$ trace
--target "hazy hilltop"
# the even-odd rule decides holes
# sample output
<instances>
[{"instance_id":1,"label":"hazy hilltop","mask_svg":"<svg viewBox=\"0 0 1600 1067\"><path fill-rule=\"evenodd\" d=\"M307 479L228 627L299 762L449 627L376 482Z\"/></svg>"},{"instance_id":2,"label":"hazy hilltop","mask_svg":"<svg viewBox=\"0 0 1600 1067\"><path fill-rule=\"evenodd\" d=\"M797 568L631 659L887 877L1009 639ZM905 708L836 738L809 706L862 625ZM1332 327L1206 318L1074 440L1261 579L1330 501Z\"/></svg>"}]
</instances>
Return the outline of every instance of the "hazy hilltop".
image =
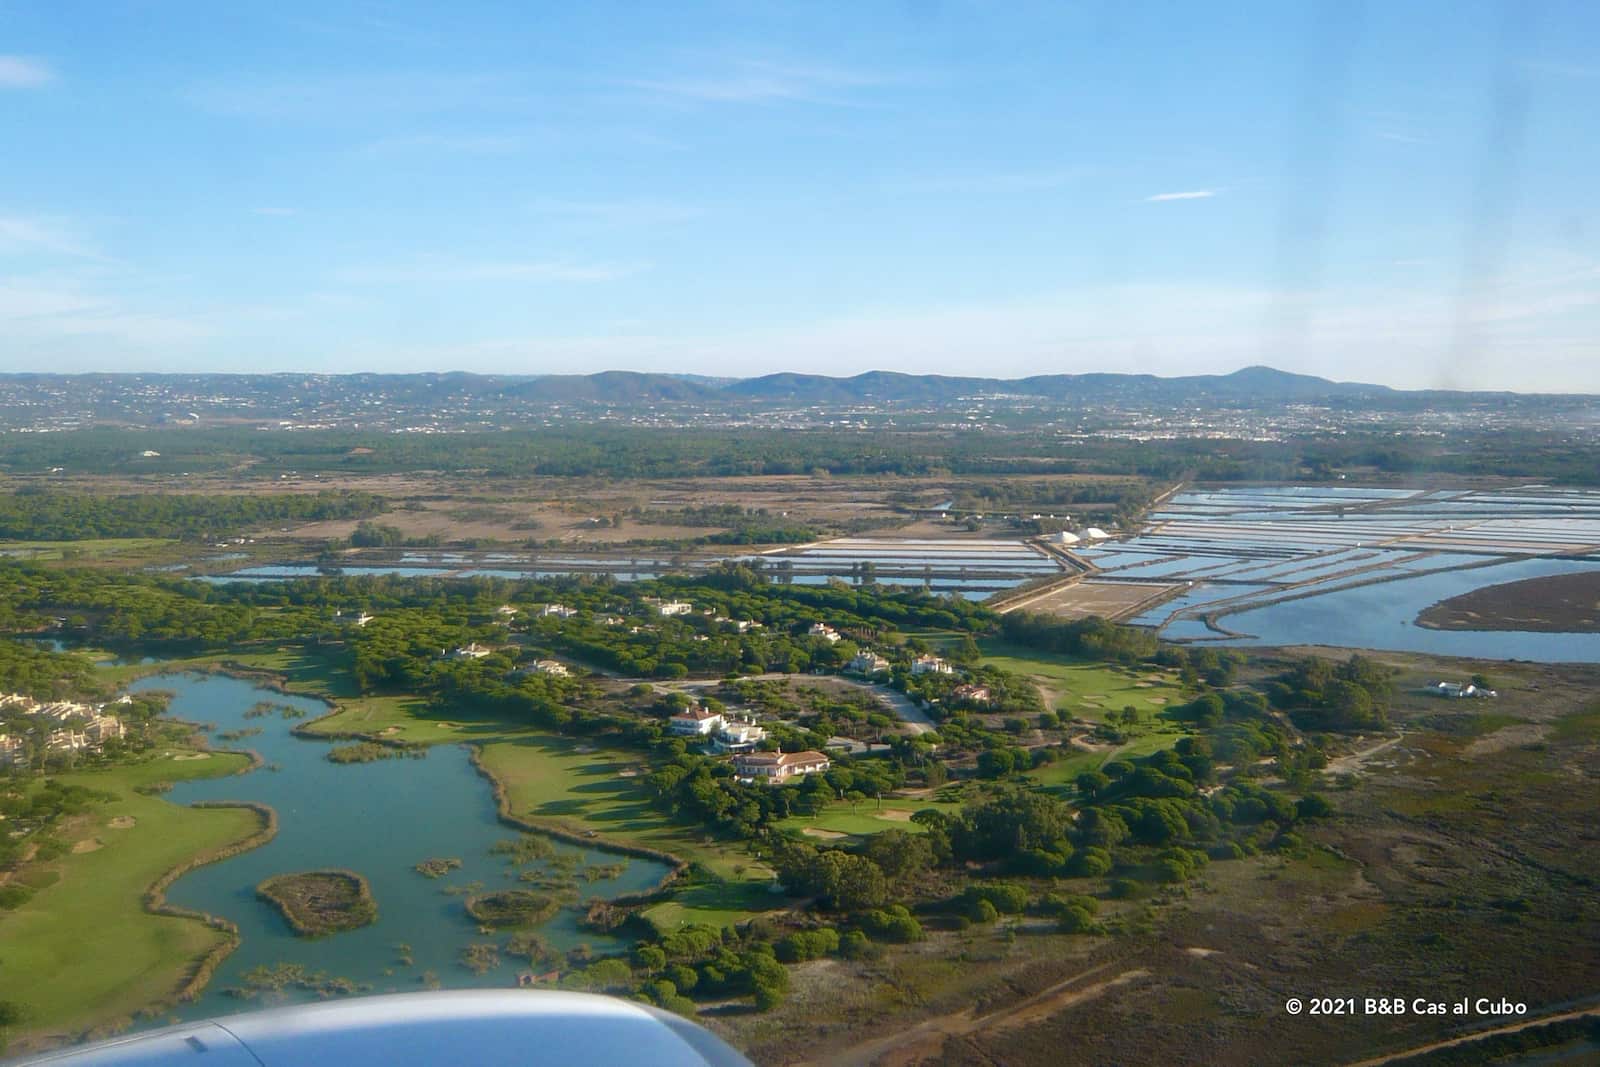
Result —
<instances>
[{"instance_id":1,"label":"hazy hilltop","mask_svg":"<svg viewBox=\"0 0 1600 1067\"><path fill-rule=\"evenodd\" d=\"M766 413L806 411L823 422L837 413L873 413L900 418L914 412L936 418L940 413L982 411L991 419L1019 411L1156 412L1222 409L1281 413L1290 405L1319 405L1343 411L1502 408L1531 412L1551 406L1552 397L1534 395L1397 390L1383 385L1343 382L1253 365L1230 374L1171 377L1115 373L1053 374L1011 379L872 371L849 377L784 372L740 379L615 370L573 375L483 375L463 372L387 374L0 374L0 428L53 429L92 424L249 423L408 425L449 427L510 425L589 414L660 419L712 416L737 419ZM1590 398L1566 397L1565 409L1594 407Z\"/></svg>"}]
</instances>

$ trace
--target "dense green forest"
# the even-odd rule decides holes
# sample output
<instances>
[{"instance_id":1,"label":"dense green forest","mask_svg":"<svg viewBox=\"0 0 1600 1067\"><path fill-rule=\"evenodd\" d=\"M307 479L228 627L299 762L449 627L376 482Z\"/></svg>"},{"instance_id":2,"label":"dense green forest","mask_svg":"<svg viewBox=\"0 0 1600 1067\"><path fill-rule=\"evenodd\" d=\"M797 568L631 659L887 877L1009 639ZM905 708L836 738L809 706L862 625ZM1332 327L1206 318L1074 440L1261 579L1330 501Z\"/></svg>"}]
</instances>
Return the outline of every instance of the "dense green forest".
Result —
<instances>
[{"instance_id":1,"label":"dense green forest","mask_svg":"<svg viewBox=\"0 0 1600 1067\"><path fill-rule=\"evenodd\" d=\"M1326 479L1356 467L1404 477L1435 473L1518 476L1577 485L1595 480L1596 445L1571 434L1529 430L1459 431L1447 443L1439 436L1371 432L1262 441L1199 439L1151 440L1092 438L1060 431L957 433L938 431L868 431L720 429L656 429L590 426L552 429L405 435L346 431L269 432L219 429L83 430L49 434L9 433L0 438L0 468L14 474L40 474L59 467L68 474L201 473L248 468L255 477L272 478L289 471L370 474L424 471L478 472L494 477L564 476L647 477L830 474L1108 474L1218 481Z\"/></svg>"},{"instance_id":2,"label":"dense green forest","mask_svg":"<svg viewBox=\"0 0 1600 1067\"><path fill-rule=\"evenodd\" d=\"M320 492L312 494L229 495L148 493L124 495L102 495L60 492L30 486L0 497L0 539L32 541L67 541L106 538L150 537L205 540L277 523L363 518L379 514L388 509L385 500L372 494L355 492Z\"/></svg>"}]
</instances>

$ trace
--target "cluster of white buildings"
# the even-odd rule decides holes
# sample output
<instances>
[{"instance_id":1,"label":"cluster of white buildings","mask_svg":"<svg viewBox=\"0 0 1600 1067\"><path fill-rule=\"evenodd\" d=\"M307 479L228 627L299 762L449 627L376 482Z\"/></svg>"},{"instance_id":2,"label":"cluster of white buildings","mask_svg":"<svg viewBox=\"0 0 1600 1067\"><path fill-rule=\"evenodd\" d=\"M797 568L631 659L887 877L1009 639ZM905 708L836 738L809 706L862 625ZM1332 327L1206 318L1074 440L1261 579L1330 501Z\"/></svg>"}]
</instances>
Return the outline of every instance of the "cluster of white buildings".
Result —
<instances>
[{"instance_id":1,"label":"cluster of white buildings","mask_svg":"<svg viewBox=\"0 0 1600 1067\"><path fill-rule=\"evenodd\" d=\"M1451 699L1462 698L1494 698L1498 696L1497 691L1479 687L1474 684L1463 684L1440 681L1433 683L1428 690L1438 696Z\"/></svg>"},{"instance_id":2,"label":"cluster of white buildings","mask_svg":"<svg viewBox=\"0 0 1600 1067\"><path fill-rule=\"evenodd\" d=\"M862 650L845 665L847 670L869 676L890 671L892 662L883 656L868 650ZM947 661L939 657L924 654L916 657L911 664L910 673L915 676L930 674L950 675L955 673L955 667Z\"/></svg>"},{"instance_id":3,"label":"cluster of white buildings","mask_svg":"<svg viewBox=\"0 0 1600 1067\"><path fill-rule=\"evenodd\" d=\"M64 701L42 703L21 694L0 694L0 711L22 716L47 729L45 744L48 752L73 752L98 749L106 740L125 736L125 726L119 719L104 712L104 707ZM26 758L27 744L25 738L0 730L0 765L11 765ZM121 702L128 703L128 698L124 697Z\"/></svg>"},{"instance_id":4,"label":"cluster of white buildings","mask_svg":"<svg viewBox=\"0 0 1600 1067\"><path fill-rule=\"evenodd\" d=\"M885 657L869 650L862 650L847 663L848 670L866 675L872 675L887 672L891 669L892 663Z\"/></svg>"},{"instance_id":5,"label":"cluster of white buildings","mask_svg":"<svg viewBox=\"0 0 1600 1067\"><path fill-rule=\"evenodd\" d=\"M822 622L816 622L808 629L808 636L825 640L831 643L836 643L841 639L841 635L832 627Z\"/></svg>"},{"instance_id":6,"label":"cluster of white buildings","mask_svg":"<svg viewBox=\"0 0 1600 1067\"><path fill-rule=\"evenodd\" d=\"M734 754L737 775L747 778L752 776L737 770L743 760L754 759L753 765L765 766L770 754L757 752L757 746L767 738L767 729L754 722L735 719L700 705L694 705L672 714L668 724L669 733L679 736L703 738L710 741L714 751ZM791 760L782 764L783 770L777 774L756 774L757 778L778 781L795 774L814 773L809 762ZM827 769L827 759L823 757L821 770Z\"/></svg>"}]
</instances>

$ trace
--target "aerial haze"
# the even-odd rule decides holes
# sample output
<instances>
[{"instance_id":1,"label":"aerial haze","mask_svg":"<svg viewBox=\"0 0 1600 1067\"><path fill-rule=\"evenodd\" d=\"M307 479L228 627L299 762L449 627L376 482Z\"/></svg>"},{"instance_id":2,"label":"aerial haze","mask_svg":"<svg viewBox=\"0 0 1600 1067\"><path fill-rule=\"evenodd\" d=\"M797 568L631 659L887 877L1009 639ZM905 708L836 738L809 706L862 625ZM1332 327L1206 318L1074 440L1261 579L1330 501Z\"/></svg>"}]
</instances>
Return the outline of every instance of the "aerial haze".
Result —
<instances>
[{"instance_id":1,"label":"aerial haze","mask_svg":"<svg viewBox=\"0 0 1600 1067\"><path fill-rule=\"evenodd\" d=\"M100 3L90 19L65 7L0 2L0 370L584 372L608 368L748 376L783 370L848 375L869 369L1004 376L1078 372L1225 373L1251 364L1399 387L1592 391L1600 279L1592 242L1600 13L1584 2L1192 5L910 3L821 7L732 2L688 6L294 3L240 10L195 3Z\"/></svg>"}]
</instances>

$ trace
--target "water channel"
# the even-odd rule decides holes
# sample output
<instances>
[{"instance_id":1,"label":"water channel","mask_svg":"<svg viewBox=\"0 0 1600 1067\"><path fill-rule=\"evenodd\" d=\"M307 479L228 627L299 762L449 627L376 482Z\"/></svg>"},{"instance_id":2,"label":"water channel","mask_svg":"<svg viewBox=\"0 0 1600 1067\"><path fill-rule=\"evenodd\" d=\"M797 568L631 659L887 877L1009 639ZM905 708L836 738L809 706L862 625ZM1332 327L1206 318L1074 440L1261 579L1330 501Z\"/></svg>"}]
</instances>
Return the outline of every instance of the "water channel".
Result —
<instances>
[{"instance_id":1,"label":"water channel","mask_svg":"<svg viewBox=\"0 0 1600 1067\"><path fill-rule=\"evenodd\" d=\"M169 673L145 679L131 688L172 690L171 716L208 725L213 734L260 727L261 733L234 741L216 739L215 746L253 749L267 764L244 775L178 783L167 797L177 804L222 800L259 802L276 809L280 828L271 843L188 873L167 891L170 902L227 918L238 925L243 941L221 966L200 999L180 1013L193 1019L250 1007L226 992L255 967L290 963L351 980L379 992L421 989L428 971L445 987L510 986L528 962L501 954L502 964L479 975L461 965L461 952L469 944L507 940L507 933L485 936L464 910L464 896L445 894L445 888L480 881L487 890L522 887L520 870L567 871L626 863L619 875L591 882L575 877L580 901L637 892L657 884L668 869L658 862L555 842L552 858L517 868L503 855L490 855L491 845L519 834L498 820L490 786L471 766L465 746L437 745L422 759L402 758L340 765L324 758L331 743L292 735L296 723L277 712L246 719L246 712L263 700L306 712L305 722L329 710L319 701L279 694L239 679ZM369 880L380 918L371 926L318 939L297 938L276 910L256 897L255 885L274 874L330 867L354 870ZM569 906L536 930L554 948L567 949L586 942L600 952L616 942L577 928L578 909ZM436 856L461 858L462 868L436 880L416 873L415 864Z\"/></svg>"}]
</instances>

